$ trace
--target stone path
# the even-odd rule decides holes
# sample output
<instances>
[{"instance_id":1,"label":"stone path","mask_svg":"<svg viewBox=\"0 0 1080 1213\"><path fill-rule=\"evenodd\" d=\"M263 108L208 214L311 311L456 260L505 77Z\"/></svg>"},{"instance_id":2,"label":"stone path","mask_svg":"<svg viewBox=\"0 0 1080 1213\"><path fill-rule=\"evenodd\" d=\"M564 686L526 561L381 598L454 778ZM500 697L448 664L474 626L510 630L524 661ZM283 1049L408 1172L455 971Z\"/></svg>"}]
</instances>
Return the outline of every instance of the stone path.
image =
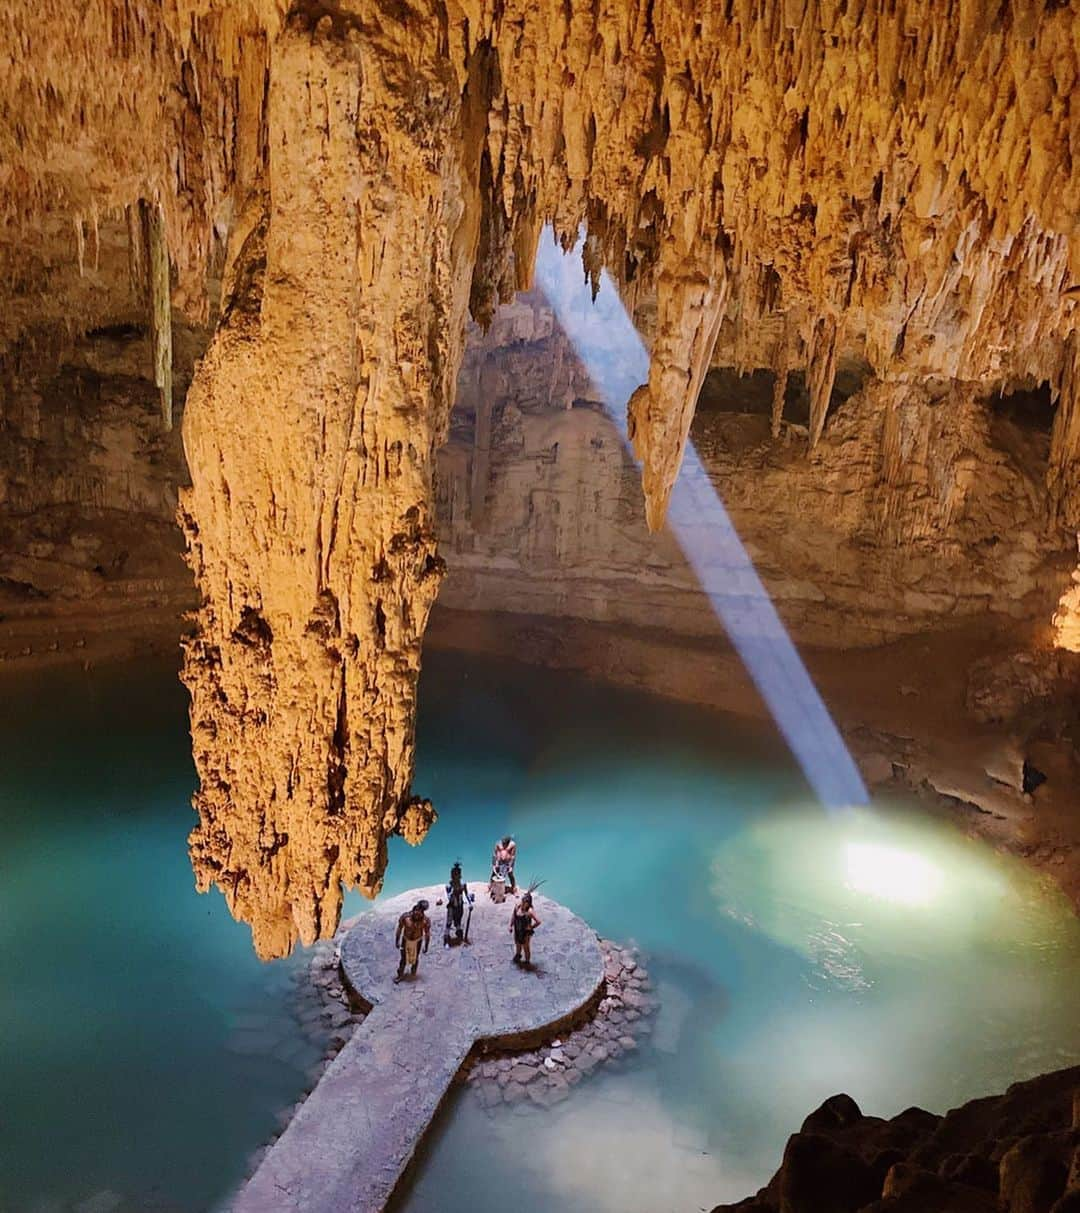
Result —
<instances>
[{"instance_id":1,"label":"stone path","mask_svg":"<svg viewBox=\"0 0 1080 1213\"><path fill-rule=\"evenodd\" d=\"M341 947L342 968L350 985L373 1008L233 1202L232 1212L376 1213L384 1207L459 1068L476 1042L522 1044L573 1017L599 993L604 980L604 962L595 932L562 905L538 895L534 905L543 924L533 938L534 970L521 970L511 962L513 946L508 927L513 902L492 905L485 885L469 884L476 897L468 946L442 947L445 908L435 904L445 893L441 886L409 891L374 908L347 935ZM430 953L421 956L418 978L393 985L397 962L393 933L398 916L422 897L429 900L433 931Z\"/></svg>"}]
</instances>

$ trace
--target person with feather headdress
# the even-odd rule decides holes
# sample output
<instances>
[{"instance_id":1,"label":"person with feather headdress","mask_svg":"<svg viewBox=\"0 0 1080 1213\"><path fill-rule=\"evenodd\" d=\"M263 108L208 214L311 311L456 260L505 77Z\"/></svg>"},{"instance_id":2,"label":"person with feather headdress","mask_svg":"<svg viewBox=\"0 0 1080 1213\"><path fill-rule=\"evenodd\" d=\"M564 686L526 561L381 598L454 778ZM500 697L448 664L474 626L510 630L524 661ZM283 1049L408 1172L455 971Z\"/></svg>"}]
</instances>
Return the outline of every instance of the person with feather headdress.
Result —
<instances>
[{"instance_id":1,"label":"person with feather headdress","mask_svg":"<svg viewBox=\"0 0 1080 1213\"><path fill-rule=\"evenodd\" d=\"M533 893L541 882L533 882L515 906L511 915L509 929L514 938L515 948L513 963L531 966L531 939L534 932L542 924L533 906Z\"/></svg>"},{"instance_id":2,"label":"person with feather headdress","mask_svg":"<svg viewBox=\"0 0 1080 1213\"><path fill-rule=\"evenodd\" d=\"M452 929L455 933L457 943L467 942L467 922L463 931L463 922L465 907L469 906L471 919L471 908L476 896L469 892L467 884L463 881L460 861L455 861L450 872L450 879L446 886L446 901L447 909L444 933L444 946L450 947Z\"/></svg>"}]
</instances>

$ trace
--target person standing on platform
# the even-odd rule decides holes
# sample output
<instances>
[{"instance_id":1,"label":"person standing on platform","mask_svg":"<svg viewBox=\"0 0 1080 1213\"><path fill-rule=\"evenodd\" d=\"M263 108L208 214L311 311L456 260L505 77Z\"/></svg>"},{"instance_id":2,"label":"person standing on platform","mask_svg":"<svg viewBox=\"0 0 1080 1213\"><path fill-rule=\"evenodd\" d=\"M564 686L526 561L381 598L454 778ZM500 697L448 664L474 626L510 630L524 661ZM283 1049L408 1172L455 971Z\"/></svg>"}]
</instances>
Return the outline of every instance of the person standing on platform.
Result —
<instances>
[{"instance_id":1,"label":"person standing on platform","mask_svg":"<svg viewBox=\"0 0 1080 1213\"><path fill-rule=\"evenodd\" d=\"M515 950L513 963L531 966L531 938L535 930L542 924L533 907L532 892L530 888L523 896L512 912L510 923L510 933L514 936Z\"/></svg>"},{"instance_id":2,"label":"person standing on platform","mask_svg":"<svg viewBox=\"0 0 1080 1213\"><path fill-rule=\"evenodd\" d=\"M468 886L462 879L462 872L460 862L455 862L450 871L450 879L446 886L447 902L446 922L444 932L444 946L450 946L452 930L458 943L467 942L467 928L463 931L463 921L465 906L469 905L471 918L471 906L475 899L474 895L469 893Z\"/></svg>"},{"instance_id":3,"label":"person standing on platform","mask_svg":"<svg viewBox=\"0 0 1080 1213\"><path fill-rule=\"evenodd\" d=\"M429 948L431 925L427 914L428 902L422 899L416 903L410 911L401 915L398 921L395 936L395 946L400 949L400 958L397 974L394 980L395 984L403 980L406 965L410 966L411 976L416 977L421 943L425 954Z\"/></svg>"}]
</instances>

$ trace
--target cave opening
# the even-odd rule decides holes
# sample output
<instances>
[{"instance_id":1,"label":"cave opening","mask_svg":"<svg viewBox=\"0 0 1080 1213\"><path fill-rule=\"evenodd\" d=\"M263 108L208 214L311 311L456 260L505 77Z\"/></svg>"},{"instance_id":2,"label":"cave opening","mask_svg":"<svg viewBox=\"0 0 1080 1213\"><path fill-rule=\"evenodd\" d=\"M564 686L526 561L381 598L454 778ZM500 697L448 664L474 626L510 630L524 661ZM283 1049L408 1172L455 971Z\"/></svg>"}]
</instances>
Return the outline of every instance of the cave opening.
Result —
<instances>
[{"instance_id":1,"label":"cave opening","mask_svg":"<svg viewBox=\"0 0 1080 1213\"><path fill-rule=\"evenodd\" d=\"M760 367L741 375L732 368L711 366L706 374L698 399L696 416L705 424L710 416L730 414L770 419L773 412L777 373L769 368ZM788 424L808 429L810 423L810 398L805 370L792 370L785 377L783 417ZM830 395L826 416L826 424L843 404L860 389L870 376L869 367L853 359L839 368Z\"/></svg>"},{"instance_id":2,"label":"cave opening","mask_svg":"<svg viewBox=\"0 0 1080 1213\"><path fill-rule=\"evenodd\" d=\"M1056 407L1049 383L1044 382L1032 387L1016 387L1010 390L1003 390L990 398L989 405L994 415L1010 421L1025 431L1048 435L1052 429Z\"/></svg>"}]
</instances>

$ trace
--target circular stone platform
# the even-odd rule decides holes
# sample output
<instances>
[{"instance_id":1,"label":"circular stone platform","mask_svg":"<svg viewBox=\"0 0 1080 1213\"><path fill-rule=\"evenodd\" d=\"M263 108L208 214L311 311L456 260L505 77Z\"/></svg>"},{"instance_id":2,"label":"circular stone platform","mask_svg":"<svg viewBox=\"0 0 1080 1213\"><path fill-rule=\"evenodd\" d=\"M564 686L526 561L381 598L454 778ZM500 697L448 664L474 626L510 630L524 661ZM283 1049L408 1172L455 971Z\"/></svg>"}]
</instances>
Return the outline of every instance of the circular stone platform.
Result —
<instances>
[{"instance_id":1,"label":"circular stone platform","mask_svg":"<svg viewBox=\"0 0 1080 1213\"><path fill-rule=\"evenodd\" d=\"M467 1018L474 1039L512 1043L511 1038L538 1034L580 1011L598 991L605 974L597 934L567 908L537 893L533 905L542 923L532 940L533 968L524 969L512 963L514 944L508 927L516 900L510 895L500 906L491 901L486 885L468 885L475 896L468 945L442 946L446 908L435 903L446 895L444 886L415 889L386 901L360 919L341 945L341 968L352 991L368 1004L408 1008L421 1003L425 1013L453 1021ZM398 955L393 943L397 918L422 898L428 900L432 931L430 952L421 955L417 976L394 985Z\"/></svg>"},{"instance_id":2,"label":"circular stone platform","mask_svg":"<svg viewBox=\"0 0 1080 1213\"><path fill-rule=\"evenodd\" d=\"M233 1202L233 1213L303 1210L307 1213L376 1213L384 1207L458 1070L476 1044L527 1045L575 1017L602 993L605 966L597 935L579 918L550 898L534 895L534 906L542 924L533 937L533 968L526 970L512 963L514 947L509 928L514 898L496 906L489 898L486 884L469 884L476 896L467 945L442 946L446 907L435 903L446 894L443 886L415 889L379 904L361 918L341 943L341 969L352 992L373 1008ZM430 951L420 957L418 975L393 984L399 957L393 940L398 917L422 897L428 900L432 931Z\"/></svg>"}]
</instances>

